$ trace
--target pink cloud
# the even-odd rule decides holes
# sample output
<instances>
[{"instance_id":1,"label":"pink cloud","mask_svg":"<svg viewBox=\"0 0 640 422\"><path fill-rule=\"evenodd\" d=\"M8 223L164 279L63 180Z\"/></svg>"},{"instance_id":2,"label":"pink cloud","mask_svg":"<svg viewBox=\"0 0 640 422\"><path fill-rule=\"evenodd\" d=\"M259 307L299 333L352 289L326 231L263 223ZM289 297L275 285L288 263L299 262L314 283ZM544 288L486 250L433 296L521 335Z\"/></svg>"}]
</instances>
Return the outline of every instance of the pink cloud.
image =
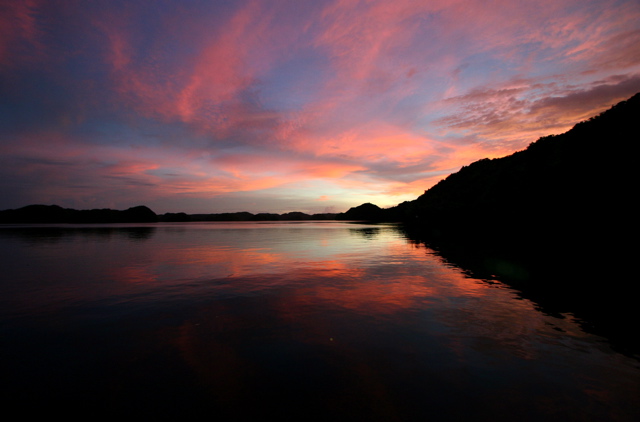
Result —
<instances>
[{"instance_id":1,"label":"pink cloud","mask_svg":"<svg viewBox=\"0 0 640 422\"><path fill-rule=\"evenodd\" d=\"M506 148L503 153L520 148L542 136L561 133L569 129L576 123L598 114L618 102L627 98L632 93L640 91L640 75L618 75L580 87L562 86L556 84L532 86L526 84L517 88L477 90L463 96L448 99L444 104L452 104L457 107L449 116L440 119L436 122L443 127L443 135L450 133L460 133L500 148ZM536 90L541 90L534 96L530 94Z\"/></svg>"},{"instance_id":2,"label":"pink cloud","mask_svg":"<svg viewBox=\"0 0 640 422\"><path fill-rule=\"evenodd\" d=\"M37 8L40 2L35 0L25 1L3 2L0 6L0 63L4 66L16 65L15 61L21 61L29 58L33 58L39 53L41 48L39 40L41 32L36 23ZM28 45L27 54L17 54L22 51L18 48Z\"/></svg>"},{"instance_id":3,"label":"pink cloud","mask_svg":"<svg viewBox=\"0 0 640 422\"><path fill-rule=\"evenodd\" d=\"M41 180L50 187L29 187L41 195L62 194L65 185L94 197L116 195L136 198L136 189L148 197L178 195L207 198L228 193L288 189L296 194L320 197L388 195L394 200L417 195L449 173L480 158L507 155L541 136L560 132L640 90L640 54L638 49L640 8L634 1L562 1L517 2L500 0L488 7L485 1L336 1L321 2L255 1L207 4L203 10L189 4L166 2L149 14L147 2L125 2L121 7L64 1L57 7L34 1L8 3L0 16L0 57L11 100L1 105L12 114L0 145L6 163L30 182ZM22 167L10 163L11 159L21 160Z\"/></svg>"},{"instance_id":4,"label":"pink cloud","mask_svg":"<svg viewBox=\"0 0 640 422\"><path fill-rule=\"evenodd\" d=\"M478 46L482 52L500 47L517 54L520 43L542 41L545 45L563 51L560 40L568 34L571 40L581 41L584 31L578 30L589 15L583 13L574 20L549 19L553 14L569 7L569 3L525 6L504 1L503 7L487 8L479 2L449 2L422 4L411 2L372 2L365 4L343 1L324 8L313 43L328 51L337 71L334 78L327 81L323 94L295 115L265 109L241 97L256 83L258 77L277 62L290 44L282 40L282 34L292 29L277 29L274 16L257 2L251 3L236 11L231 19L198 44L198 53L186 58L185 69L169 75L156 75L153 68L144 63L133 63L118 74L123 92L134 96L140 108L153 115L193 124L220 137L235 136L242 132L242 142L256 143L256 136L263 138L260 142L275 142L285 148L312 141L300 139L309 135L323 145L313 147L318 155L337 153L355 155L348 144L362 144L359 149L372 152L386 142L381 138L366 140L353 133L352 124L367 124L366 119L380 120L380 116L366 116L367 110L356 112L363 97L370 96L373 81L382 95L372 100L374 104L384 101L388 110L418 89L416 82L398 84L397 80L415 78L417 68L442 62L459 69L465 54ZM117 34L112 37L113 63L116 71L132 61L124 55L123 37ZM455 42L448 52L442 50L441 43L424 42L416 45L416 39L430 24L434 26L433 35ZM350 127L330 133L323 133L329 125L335 126L338 115L347 117ZM436 13L442 21L424 22L425 18ZM492 117L484 112L479 123L483 124ZM541 37L536 25L547 22ZM421 55L408 48L422 47ZM394 134L395 142L404 135ZM504 131L510 130L512 126L504 125ZM153 51L149 61L155 62ZM277 41L275 46L265 41ZM496 116L504 112L494 110Z\"/></svg>"},{"instance_id":5,"label":"pink cloud","mask_svg":"<svg viewBox=\"0 0 640 422\"><path fill-rule=\"evenodd\" d=\"M110 43L109 60L118 89L123 97L128 99L129 105L148 116L191 124L200 130L222 136L226 136L238 127L272 127L274 116L253 103L254 99L247 97L261 75L265 73L284 53L293 40L285 34L293 29L273 20L277 15L275 11L258 2L250 2L236 9L229 18L212 27L207 16L190 16L191 22L181 22L176 19L167 24L169 33L160 35L153 43L152 48L139 55L139 39L142 35L135 30L133 21L123 25L100 24ZM180 53L177 57L168 56L166 51L176 37L189 44L188 53Z\"/></svg>"}]
</instances>

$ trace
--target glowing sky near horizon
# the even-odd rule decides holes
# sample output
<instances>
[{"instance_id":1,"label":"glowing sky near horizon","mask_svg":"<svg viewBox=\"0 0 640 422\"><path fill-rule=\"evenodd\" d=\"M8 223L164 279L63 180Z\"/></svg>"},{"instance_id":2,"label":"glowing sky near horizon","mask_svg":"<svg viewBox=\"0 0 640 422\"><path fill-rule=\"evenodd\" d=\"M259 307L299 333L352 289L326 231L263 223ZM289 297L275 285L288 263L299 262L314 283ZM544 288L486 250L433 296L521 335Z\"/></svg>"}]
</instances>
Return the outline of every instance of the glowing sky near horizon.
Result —
<instances>
[{"instance_id":1,"label":"glowing sky near horizon","mask_svg":"<svg viewBox=\"0 0 640 422\"><path fill-rule=\"evenodd\" d=\"M491 1L485 0L379 0L78 1L0 0L0 210L37 203L76 208L124 208L144 204L159 212L339 212L368 201L384 207L413 199L451 172L480 158L504 156L524 147L541 136L560 133L640 91L640 1L576 0ZM602 148L615 148L615 140L603 140Z\"/></svg>"}]
</instances>

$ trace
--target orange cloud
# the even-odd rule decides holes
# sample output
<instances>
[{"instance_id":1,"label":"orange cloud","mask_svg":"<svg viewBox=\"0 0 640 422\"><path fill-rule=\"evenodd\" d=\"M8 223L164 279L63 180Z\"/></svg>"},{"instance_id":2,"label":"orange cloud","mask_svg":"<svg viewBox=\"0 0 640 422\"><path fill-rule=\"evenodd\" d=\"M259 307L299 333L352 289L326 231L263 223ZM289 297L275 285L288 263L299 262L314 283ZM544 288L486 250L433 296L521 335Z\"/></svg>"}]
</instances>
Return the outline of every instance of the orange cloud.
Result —
<instances>
[{"instance_id":1,"label":"orange cloud","mask_svg":"<svg viewBox=\"0 0 640 422\"><path fill-rule=\"evenodd\" d=\"M0 106L7 114L2 130L2 175L19 174L21 182L7 189L20 198L66 196L153 198L175 194L206 199L224 193L288 189L290 198L330 197L340 201L368 199L388 203L419 194L452 171L477 159L506 155L547 134L560 132L640 90L639 8L636 2L558 1L518 2L498 0L489 7L481 0L296 2L272 1L190 3L164 2L149 14L146 3L131 1L117 7L65 1L58 8L36 0L6 3L0 16L0 77L9 82L1 87Z\"/></svg>"},{"instance_id":2,"label":"orange cloud","mask_svg":"<svg viewBox=\"0 0 640 422\"><path fill-rule=\"evenodd\" d=\"M452 133L458 133L484 141L490 141L502 153L509 150L520 149L540 137L554 133L561 133L569 129L576 123L601 112L627 97L628 93L640 90L640 74L627 76L613 77L603 81L597 81L580 89L572 88L561 89L557 85L537 87L547 93L554 89L555 95L537 95L532 98L527 95L528 85L507 89L487 89L474 91L464 96L450 98L444 102L460 107L454 113L437 121L444 130L443 136Z\"/></svg>"}]
</instances>

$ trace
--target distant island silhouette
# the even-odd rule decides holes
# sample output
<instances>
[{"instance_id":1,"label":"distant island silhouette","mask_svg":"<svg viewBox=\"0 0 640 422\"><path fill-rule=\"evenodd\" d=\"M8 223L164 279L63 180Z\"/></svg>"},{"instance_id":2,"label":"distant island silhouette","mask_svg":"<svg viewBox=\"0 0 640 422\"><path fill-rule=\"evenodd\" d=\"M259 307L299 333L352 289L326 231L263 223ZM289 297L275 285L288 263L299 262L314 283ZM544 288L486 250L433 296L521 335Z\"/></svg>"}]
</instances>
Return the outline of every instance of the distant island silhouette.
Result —
<instances>
[{"instance_id":1,"label":"distant island silhouette","mask_svg":"<svg viewBox=\"0 0 640 422\"><path fill-rule=\"evenodd\" d=\"M335 220L337 215L328 213L318 214L308 214L300 212L291 212L282 214L268 213L262 213L254 214L247 212L200 214L168 213L158 215L146 206L136 206L123 211L108 209L77 210L69 208L63 208L57 205L29 205L21 208L0 211L0 224L76 224L143 223L166 222L192 222L215 221L291 221L314 220Z\"/></svg>"},{"instance_id":2,"label":"distant island silhouette","mask_svg":"<svg viewBox=\"0 0 640 422\"><path fill-rule=\"evenodd\" d=\"M0 224L58 223L151 223L156 222L349 220L375 222L399 222L407 239L417 244L423 244L480 279L498 279L516 288L554 314L568 312L586 316L595 324L589 331L607 331L607 336L620 339L635 351L640 350L640 340L629 339L631 326L635 330L639 318L635 296L628 290L637 277L632 244L637 225L634 196L637 191L637 160L631 147L638 138L638 125L640 114L640 92L597 116L577 124L564 134L542 137L523 150L501 158L479 160L446 177L417 198L386 209L367 203L338 214L309 214L293 212L283 214L242 212L211 214L169 213L158 215L144 205L121 211L106 209L80 210L66 209L56 205L31 205L18 209L0 211Z\"/></svg>"},{"instance_id":3,"label":"distant island silhouette","mask_svg":"<svg viewBox=\"0 0 640 422\"><path fill-rule=\"evenodd\" d=\"M137 223L158 222L158 215L146 206L136 206L123 211L107 209L78 210L67 208L63 208L57 205L29 205L22 208L0 211L0 223L7 224L58 224L65 223L69 224L104 223Z\"/></svg>"},{"instance_id":4,"label":"distant island silhouette","mask_svg":"<svg viewBox=\"0 0 640 422\"><path fill-rule=\"evenodd\" d=\"M635 177L635 158L626 150L637 131L637 120L640 115L640 93L595 117L577 124L565 134L542 137L529 145L526 149L501 158L479 160L446 177L417 198L386 209L368 203L354 207L343 213L306 214L301 212L252 214L248 212L202 214L170 213L158 215L144 205L121 211L108 209L76 210L53 205L30 205L22 208L0 211L0 223L125 223L148 222L346 220L402 222L429 232L432 237L479 237L483 240L548 236L567 238L587 231L591 233L624 229L623 225L631 221L631 203Z\"/></svg>"}]
</instances>

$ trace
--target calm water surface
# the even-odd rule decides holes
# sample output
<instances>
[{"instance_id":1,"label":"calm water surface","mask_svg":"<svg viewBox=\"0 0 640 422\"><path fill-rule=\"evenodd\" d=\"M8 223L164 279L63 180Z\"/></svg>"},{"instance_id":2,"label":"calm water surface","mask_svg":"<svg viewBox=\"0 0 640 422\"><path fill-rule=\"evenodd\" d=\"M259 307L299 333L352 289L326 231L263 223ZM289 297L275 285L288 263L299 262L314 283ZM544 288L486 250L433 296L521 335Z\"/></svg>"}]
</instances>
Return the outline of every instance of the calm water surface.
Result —
<instances>
[{"instance_id":1,"label":"calm water surface","mask_svg":"<svg viewBox=\"0 0 640 422\"><path fill-rule=\"evenodd\" d=\"M426 248L408 241L395 226L321 222L292 223L186 223L128 226L63 226L31 228L0 227L0 324L4 401L24 413L45 411L70 416L170 415L222 420L267 419L272 416L302 420L403 421L426 420L611 420L632 421L640 418L640 367L638 361L614 352L603 338L584 333L571 315L547 316L512 289L496 281L473 279Z\"/></svg>"}]
</instances>

